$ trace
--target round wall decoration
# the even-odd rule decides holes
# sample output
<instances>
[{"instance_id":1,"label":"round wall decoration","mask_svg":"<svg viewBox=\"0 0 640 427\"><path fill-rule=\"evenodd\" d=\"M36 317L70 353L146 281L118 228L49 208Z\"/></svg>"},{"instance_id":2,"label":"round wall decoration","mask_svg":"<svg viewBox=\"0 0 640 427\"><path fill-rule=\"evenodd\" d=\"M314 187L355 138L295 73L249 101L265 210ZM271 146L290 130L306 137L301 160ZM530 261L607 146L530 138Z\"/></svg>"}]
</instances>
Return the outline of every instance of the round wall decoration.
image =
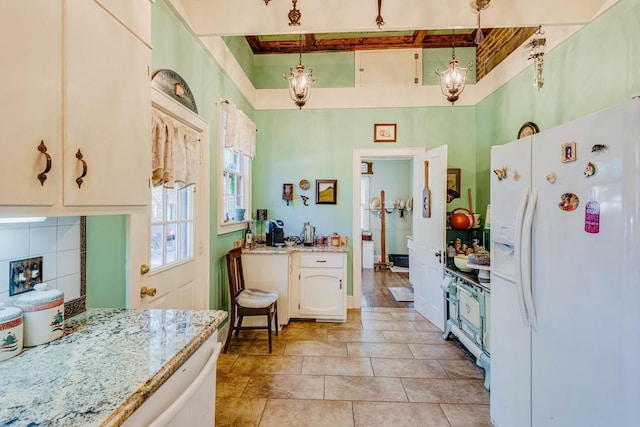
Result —
<instances>
[{"instance_id":1,"label":"round wall decoration","mask_svg":"<svg viewBox=\"0 0 640 427\"><path fill-rule=\"evenodd\" d=\"M539 132L539 128L538 127L535 123L531 122L525 122L521 127L518 133L518 139L535 134Z\"/></svg>"},{"instance_id":2,"label":"round wall decoration","mask_svg":"<svg viewBox=\"0 0 640 427\"><path fill-rule=\"evenodd\" d=\"M308 190L310 187L310 183L308 180L304 179L300 181L299 184L300 189L304 190Z\"/></svg>"}]
</instances>

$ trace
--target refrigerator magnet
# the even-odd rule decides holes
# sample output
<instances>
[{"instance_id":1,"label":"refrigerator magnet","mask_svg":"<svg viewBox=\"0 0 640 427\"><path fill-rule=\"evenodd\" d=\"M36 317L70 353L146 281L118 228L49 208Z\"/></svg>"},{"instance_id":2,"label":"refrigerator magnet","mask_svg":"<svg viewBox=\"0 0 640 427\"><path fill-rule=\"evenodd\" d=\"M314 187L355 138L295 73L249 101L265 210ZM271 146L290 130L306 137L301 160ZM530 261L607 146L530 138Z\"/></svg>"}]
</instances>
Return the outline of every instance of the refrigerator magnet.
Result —
<instances>
[{"instance_id":1,"label":"refrigerator magnet","mask_svg":"<svg viewBox=\"0 0 640 427\"><path fill-rule=\"evenodd\" d=\"M546 178L547 182L551 183L549 184L554 184L556 181L557 177L555 172L549 172L551 173L547 174L545 178Z\"/></svg>"},{"instance_id":2,"label":"refrigerator magnet","mask_svg":"<svg viewBox=\"0 0 640 427\"><path fill-rule=\"evenodd\" d=\"M595 166L592 162L588 162L586 167L584 171L584 175L585 177L589 177L593 176L596 172L596 170Z\"/></svg>"},{"instance_id":3,"label":"refrigerator magnet","mask_svg":"<svg viewBox=\"0 0 640 427\"><path fill-rule=\"evenodd\" d=\"M514 170L513 175L513 180L517 182L521 177L520 173L516 170Z\"/></svg>"},{"instance_id":4,"label":"refrigerator magnet","mask_svg":"<svg viewBox=\"0 0 640 427\"><path fill-rule=\"evenodd\" d=\"M508 168L504 167L501 169L496 169L492 171L497 175L499 181L501 181L506 178L507 178L507 169Z\"/></svg>"},{"instance_id":5,"label":"refrigerator magnet","mask_svg":"<svg viewBox=\"0 0 640 427\"><path fill-rule=\"evenodd\" d=\"M573 193L565 193L560 196L561 201L558 205L559 208L564 211L572 211L576 209L579 203L579 199L577 195Z\"/></svg>"},{"instance_id":6,"label":"refrigerator magnet","mask_svg":"<svg viewBox=\"0 0 640 427\"><path fill-rule=\"evenodd\" d=\"M562 162L564 163L571 162L576 160L576 142L567 142L569 143L562 144Z\"/></svg>"}]
</instances>

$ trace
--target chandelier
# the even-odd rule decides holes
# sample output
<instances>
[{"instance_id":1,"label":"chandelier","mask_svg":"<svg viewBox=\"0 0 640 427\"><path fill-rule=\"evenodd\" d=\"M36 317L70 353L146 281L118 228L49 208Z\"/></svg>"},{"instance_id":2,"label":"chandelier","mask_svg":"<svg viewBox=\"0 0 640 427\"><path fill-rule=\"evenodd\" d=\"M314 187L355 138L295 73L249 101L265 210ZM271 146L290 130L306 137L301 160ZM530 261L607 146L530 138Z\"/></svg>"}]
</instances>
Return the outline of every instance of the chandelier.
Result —
<instances>
[{"instance_id":1,"label":"chandelier","mask_svg":"<svg viewBox=\"0 0 640 427\"><path fill-rule=\"evenodd\" d=\"M546 42L546 38L542 37L545 33L541 31L541 27L539 27L531 41L525 45L525 49L530 53L528 59L534 61L534 85L540 90L544 84L543 71L543 59Z\"/></svg>"},{"instance_id":2,"label":"chandelier","mask_svg":"<svg viewBox=\"0 0 640 427\"><path fill-rule=\"evenodd\" d=\"M310 94L311 84L315 82L315 78L312 74L312 68L305 74L305 68L302 64L302 34L300 34L300 40L299 63L295 68L291 67L289 75L283 75L284 79L288 81L290 97L300 109L306 104Z\"/></svg>"},{"instance_id":3,"label":"chandelier","mask_svg":"<svg viewBox=\"0 0 640 427\"><path fill-rule=\"evenodd\" d=\"M446 96L447 100L453 105L459 98L465 87L466 77L467 72L471 69L472 65L471 63L467 68L459 67L459 62L455 56L455 44L452 42L452 58L449 62L449 67L442 72L437 69L436 68L435 73L440 79L442 93ZM452 33L452 41L454 40L454 30Z\"/></svg>"}]
</instances>

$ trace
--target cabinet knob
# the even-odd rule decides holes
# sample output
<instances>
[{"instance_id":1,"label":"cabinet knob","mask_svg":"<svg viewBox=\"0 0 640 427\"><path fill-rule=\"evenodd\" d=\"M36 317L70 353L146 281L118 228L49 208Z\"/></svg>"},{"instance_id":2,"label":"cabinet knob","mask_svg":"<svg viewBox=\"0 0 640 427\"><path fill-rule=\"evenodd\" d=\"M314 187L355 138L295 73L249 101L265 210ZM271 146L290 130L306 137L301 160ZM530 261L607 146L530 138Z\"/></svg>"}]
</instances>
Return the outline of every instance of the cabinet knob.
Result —
<instances>
[{"instance_id":1,"label":"cabinet knob","mask_svg":"<svg viewBox=\"0 0 640 427\"><path fill-rule=\"evenodd\" d=\"M145 286L143 286L140 290L140 297L143 298L147 296L154 297L156 294L156 288L148 288Z\"/></svg>"}]
</instances>

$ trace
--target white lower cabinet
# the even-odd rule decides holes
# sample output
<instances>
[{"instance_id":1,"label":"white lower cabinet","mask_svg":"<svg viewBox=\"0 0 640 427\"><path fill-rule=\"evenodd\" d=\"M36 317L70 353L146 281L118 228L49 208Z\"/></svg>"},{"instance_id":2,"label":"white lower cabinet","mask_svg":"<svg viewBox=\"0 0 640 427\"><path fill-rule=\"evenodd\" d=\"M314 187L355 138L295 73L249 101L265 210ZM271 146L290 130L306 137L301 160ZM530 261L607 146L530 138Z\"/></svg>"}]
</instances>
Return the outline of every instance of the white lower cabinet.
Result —
<instances>
[{"instance_id":1,"label":"white lower cabinet","mask_svg":"<svg viewBox=\"0 0 640 427\"><path fill-rule=\"evenodd\" d=\"M315 318L321 320L329 320L346 321L346 253L300 253L299 291L299 318Z\"/></svg>"}]
</instances>

